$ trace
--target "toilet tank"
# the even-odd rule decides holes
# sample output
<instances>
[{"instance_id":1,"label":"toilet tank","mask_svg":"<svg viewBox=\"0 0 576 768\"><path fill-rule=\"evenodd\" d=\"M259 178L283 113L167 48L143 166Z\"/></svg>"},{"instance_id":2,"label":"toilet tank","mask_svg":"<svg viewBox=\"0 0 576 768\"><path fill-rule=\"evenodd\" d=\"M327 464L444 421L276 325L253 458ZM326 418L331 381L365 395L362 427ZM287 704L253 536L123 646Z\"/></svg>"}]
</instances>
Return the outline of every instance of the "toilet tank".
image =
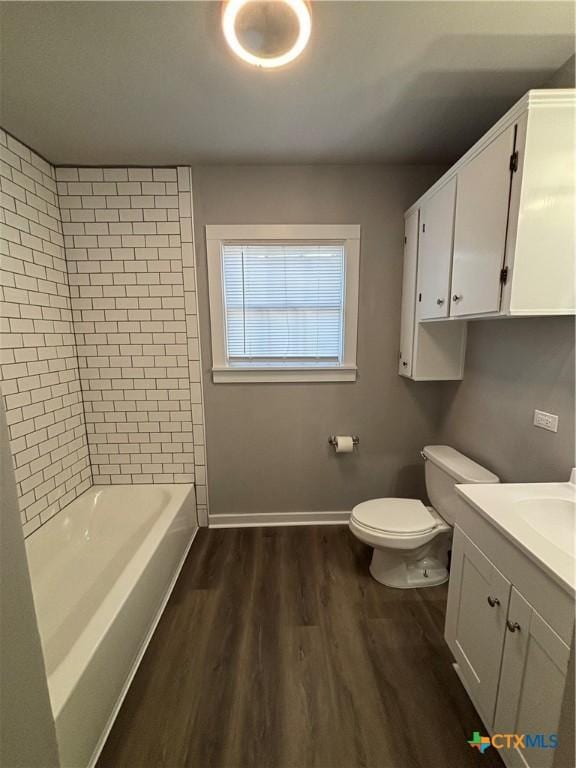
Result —
<instances>
[{"instance_id":1,"label":"toilet tank","mask_svg":"<svg viewBox=\"0 0 576 768\"><path fill-rule=\"evenodd\" d=\"M453 526L455 522L456 501L458 497L454 487L456 484L473 483L499 483L499 477L451 447L442 445L437 446L427 446L423 449L422 454L425 460L425 477L428 496L433 507L447 523Z\"/></svg>"}]
</instances>

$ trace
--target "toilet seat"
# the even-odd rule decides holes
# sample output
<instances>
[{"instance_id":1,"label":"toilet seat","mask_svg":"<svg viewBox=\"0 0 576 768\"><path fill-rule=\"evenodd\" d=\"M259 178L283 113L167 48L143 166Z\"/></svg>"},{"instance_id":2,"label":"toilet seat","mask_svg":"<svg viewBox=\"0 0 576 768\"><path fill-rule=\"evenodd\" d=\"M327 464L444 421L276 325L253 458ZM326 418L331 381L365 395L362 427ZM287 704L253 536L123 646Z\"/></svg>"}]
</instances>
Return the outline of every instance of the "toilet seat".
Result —
<instances>
[{"instance_id":1,"label":"toilet seat","mask_svg":"<svg viewBox=\"0 0 576 768\"><path fill-rule=\"evenodd\" d=\"M384 532L401 535L426 533L437 526L437 521L430 513L427 507L418 499L383 498L366 501L353 508L352 515L361 525L379 532Z\"/></svg>"},{"instance_id":2,"label":"toilet seat","mask_svg":"<svg viewBox=\"0 0 576 768\"><path fill-rule=\"evenodd\" d=\"M421 501L413 499L381 498L364 502L356 506L352 511L349 525L356 536L368 544L379 547L385 546L394 549L415 549L430 541L440 532L450 530L450 526L443 520L434 509L426 507Z\"/></svg>"}]
</instances>

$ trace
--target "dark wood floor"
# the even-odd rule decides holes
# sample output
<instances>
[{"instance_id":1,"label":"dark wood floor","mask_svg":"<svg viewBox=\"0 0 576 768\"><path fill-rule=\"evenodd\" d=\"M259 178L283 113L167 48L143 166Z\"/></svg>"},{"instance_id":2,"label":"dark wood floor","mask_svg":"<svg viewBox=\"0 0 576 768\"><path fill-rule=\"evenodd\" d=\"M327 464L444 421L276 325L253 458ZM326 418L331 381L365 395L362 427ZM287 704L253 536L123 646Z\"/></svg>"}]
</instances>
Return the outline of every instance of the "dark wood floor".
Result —
<instances>
[{"instance_id":1,"label":"dark wood floor","mask_svg":"<svg viewBox=\"0 0 576 768\"><path fill-rule=\"evenodd\" d=\"M200 531L171 598L118 717L99 762L99 768L193 767L198 768L464 768L503 768L494 749L481 755L467 744L474 730L485 731L451 666L451 658L442 636L446 595L446 586L417 590L393 590L380 585L368 575L370 550L352 537L345 526Z\"/></svg>"}]
</instances>

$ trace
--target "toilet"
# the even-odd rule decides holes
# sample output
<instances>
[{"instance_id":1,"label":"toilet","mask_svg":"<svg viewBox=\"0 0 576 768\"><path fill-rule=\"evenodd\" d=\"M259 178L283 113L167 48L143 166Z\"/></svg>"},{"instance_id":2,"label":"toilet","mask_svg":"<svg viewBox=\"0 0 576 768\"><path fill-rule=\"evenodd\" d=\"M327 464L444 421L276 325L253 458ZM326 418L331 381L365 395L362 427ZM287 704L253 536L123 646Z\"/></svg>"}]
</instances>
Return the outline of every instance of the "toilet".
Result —
<instances>
[{"instance_id":1,"label":"toilet","mask_svg":"<svg viewBox=\"0 0 576 768\"><path fill-rule=\"evenodd\" d=\"M370 569L371 575L382 584L398 588L412 588L438 585L448 580L448 559L458 497L454 485L462 483L499 483L499 477L448 445L426 446L421 453L425 463L425 476L427 492L432 505L427 507L419 499L383 498L366 501L355 506L350 517L349 528L357 538L374 548Z\"/></svg>"}]
</instances>

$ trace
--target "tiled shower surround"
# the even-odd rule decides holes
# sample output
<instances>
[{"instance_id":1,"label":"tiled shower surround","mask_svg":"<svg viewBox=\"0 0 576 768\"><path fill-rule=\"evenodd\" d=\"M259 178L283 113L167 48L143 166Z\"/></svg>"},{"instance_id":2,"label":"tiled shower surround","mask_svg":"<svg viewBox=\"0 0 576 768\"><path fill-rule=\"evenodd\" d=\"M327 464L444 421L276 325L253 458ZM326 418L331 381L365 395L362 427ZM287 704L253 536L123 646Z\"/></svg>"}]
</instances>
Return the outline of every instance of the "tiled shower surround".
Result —
<instances>
[{"instance_id":1,"label":"tiled shower surround","mask_svg":"<svg viewBox=\"0 0 576 768\"><path fill-rule=\"evenodd\" d=\"M0 172L1 200L0 267L1 329L0 333L2 388L6 406L24 531L27 535L91 485L91 475L70 304L70 295L53 167L0 130Z\"/></svg>"},{"instance_id":2,"label":"tiled shower surround","mask_svg":"<svg viewBox=\"0 0 576 768\"><path fill-rule=\"evenodd\" d=\"M199 518L206 523L207 505L202 395L200 371L189 168L59 168L55 169L4 134L4 158L13 163L1 171L8 236L14 238L2 253L4 315L9 315L2 330L2 387L11 424L12 447L20 484L20 501L27 534L91 484L196 482ZM31 247L30 263L36 270L59 267L54 292L37 284L46 278L28 267L26 243L30 235L21 216L35 194L49 206L54 229L47 229L48 240ZM37 162L29 166L45 178L45 197L32 185L16 198L15 177L32 158ZM35 291L48 293L46 311L38 299L41 314L28 319L28 313L35 312ZM41 450L43 440L56 440L51 454ZM13 153L16 147L28 160Z\"/></svg>"},{"instance_id":3,"label":"tiled shower surround","mask_svg":"<svg viewBox=\"0 0 576 768\"><path fill-rule=\"evenodd\" d=\"M75 330L93 475L95 484L142 482L191 482L194 478L192 421L186 331L176 169L95 169L57 168L56 173L66 249Z\"/></svg>"}]
</instances>

